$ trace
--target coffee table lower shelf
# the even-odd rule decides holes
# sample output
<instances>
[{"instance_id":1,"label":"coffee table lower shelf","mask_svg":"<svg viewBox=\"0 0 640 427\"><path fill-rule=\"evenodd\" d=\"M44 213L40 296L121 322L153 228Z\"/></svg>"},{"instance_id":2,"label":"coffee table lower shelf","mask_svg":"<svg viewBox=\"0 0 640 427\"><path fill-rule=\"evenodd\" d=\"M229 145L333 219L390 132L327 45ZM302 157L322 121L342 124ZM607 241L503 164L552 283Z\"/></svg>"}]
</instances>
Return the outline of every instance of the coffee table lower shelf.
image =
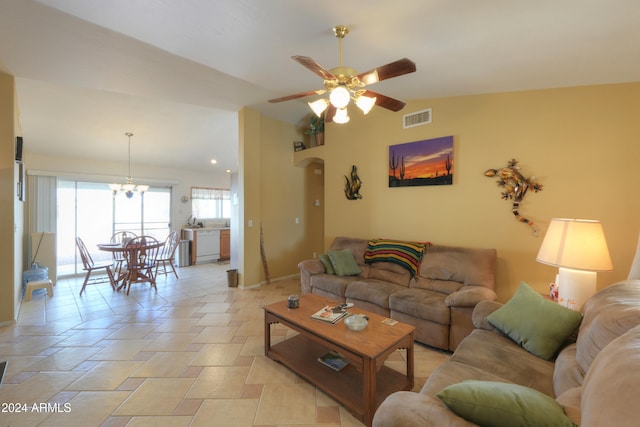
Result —
<instances>
[{"instance_id":1,"label":"coffee table lower shelf","mask_svg":"<svg viewBox=\"0 0 640 427\"><path fill-rule=\"evenodd\" d=\"M268 348L266 354L269 358L281 363L317 387L343 405L358 419L370 421L372 414L365 414L366 409L363 372L357 369L356 364L352 363L337 372L319 362L317 358L333 348L329 348L314 340L310 339L303 335L297 335ZM413 385L406 375L386 366L382 366L377 373L375 379L376 399L374 411L388 395L399 390L410 390Z\"/></svg>"}]
</instances>

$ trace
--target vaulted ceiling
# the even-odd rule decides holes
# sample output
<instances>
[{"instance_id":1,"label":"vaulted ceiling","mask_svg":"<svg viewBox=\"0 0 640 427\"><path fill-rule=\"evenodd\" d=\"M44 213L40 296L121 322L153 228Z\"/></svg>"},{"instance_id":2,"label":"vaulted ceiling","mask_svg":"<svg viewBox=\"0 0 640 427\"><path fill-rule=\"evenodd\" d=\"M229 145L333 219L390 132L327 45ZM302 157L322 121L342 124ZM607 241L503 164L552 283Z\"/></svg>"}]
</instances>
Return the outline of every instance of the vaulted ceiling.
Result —
<instances>
[{"instance_id":1,"label":"vaulted ceiling","mask_svg":"<svg viewBox=\"0 0 640 427\"><path fill-rule=\"evenodd\" d=\"M402 100L572 86L640 81L640 3L635 0L541 0L534 2L498 0L327 0L320 2L287 0L0 0L0 71L16 76L21 127L26 149L48 155L126 162L127 131L133 132L132 154L138 162L204 171L237 169L237 111L247 105L269 116L299 124L309 112L304 100L269 105L268 99L322 87L321 79L289 58L294 55L307 55L328 69L338 65L340 50L330 28L342 23L352 30L343 43L343 63L361 72L406 57L416 62L417 72L379 83L371 89ZM219 162L213 167L209 161L213 157Z\"/></svg>"}]
</instances>

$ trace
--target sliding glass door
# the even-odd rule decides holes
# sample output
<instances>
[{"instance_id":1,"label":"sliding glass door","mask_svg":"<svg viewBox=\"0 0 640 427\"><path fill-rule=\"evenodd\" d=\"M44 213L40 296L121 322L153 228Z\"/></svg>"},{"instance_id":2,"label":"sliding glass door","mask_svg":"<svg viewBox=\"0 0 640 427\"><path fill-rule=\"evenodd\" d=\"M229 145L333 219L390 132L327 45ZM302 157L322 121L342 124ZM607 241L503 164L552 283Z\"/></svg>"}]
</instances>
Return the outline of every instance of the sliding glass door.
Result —
<instances>
[{"instance_id":1,"label":"sliding glass door","mask_svg":"<svg viewBox=\"0 0 640 427\"><path fill-rule=\"evenodd\" d=\"M171 188L151 188L142 195L135 193L128 199L124 193L113 194L106 183L99 183L72 181L59 179L57 188L58 272L59 276L79 274L83 267L76 250L75 243L76 236L82 238L95 262L112 259L110 253L97 251L97 243L106 243L116 231L129 231L139 235L151 235L162 241L170 231Z\"/></svg>"}]
</instances>

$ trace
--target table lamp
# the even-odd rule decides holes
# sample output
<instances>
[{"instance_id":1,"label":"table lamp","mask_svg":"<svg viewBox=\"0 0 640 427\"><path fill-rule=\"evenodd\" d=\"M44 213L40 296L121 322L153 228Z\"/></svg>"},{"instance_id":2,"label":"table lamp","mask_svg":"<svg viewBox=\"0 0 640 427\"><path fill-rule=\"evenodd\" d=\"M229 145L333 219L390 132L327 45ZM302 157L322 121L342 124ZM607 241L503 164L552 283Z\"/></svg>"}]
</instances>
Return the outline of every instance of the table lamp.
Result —
<instances>
[{"instance_id":1,"label":"table lamp","mask_svg":"<svg viewBox=\"0 0 640 427\"><path fill-rule=\"evenodd\" d=\"M569 308L579 311L587 299L596 292L598 271L612 271L612 264L602 227L600 221L575 219L553 218L550 223L539 251L536 260L541 263L553 266L559 267L558 284L559 288L558 303Z\"/></svg>"}]
</instances>

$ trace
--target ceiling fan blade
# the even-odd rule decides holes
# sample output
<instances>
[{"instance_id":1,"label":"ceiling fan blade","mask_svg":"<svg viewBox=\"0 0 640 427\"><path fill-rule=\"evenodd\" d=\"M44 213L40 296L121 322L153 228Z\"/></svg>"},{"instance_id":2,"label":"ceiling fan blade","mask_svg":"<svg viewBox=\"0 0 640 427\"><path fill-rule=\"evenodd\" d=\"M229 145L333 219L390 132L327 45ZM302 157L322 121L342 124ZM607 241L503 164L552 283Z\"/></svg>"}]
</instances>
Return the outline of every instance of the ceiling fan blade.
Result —
<instances>
[{"instance_id":1,"label":"ceiling fan blade","mask_svg":"<svg viewBox=\"0 0 640 427\"><path fill-rule=\"evenodd\" d=\"M403 59L384 65L360 74L356 77L365 85L367 85L391 78L411 73L416 71L416 66L414 62L404 57Z\"/></svg>"},{"instance_id":2,"label":"ceiling fan blade","mask_svg":"<svg viewBox=\"0 0 640 427\"><path fill-rule=\"evenodd\" d=\"M318 90L314 90L295 94L294 94L283 97L272 99L267 102L271 103L275 103L282 102L295 99L316 95L320 95L326 92L326 90L322 89Z\"/></svg>"},{"instance_id":3,"label":"ceiling fan blade","mask_svg":"<svg viewBox=\"0 0 640 427\"><path fill-rule=\"evenodd\" d=\"M334 80L337 78L332 73L328 71L315 61L309 57L303 56L292 56L292 60L293 59L322 78L325 80Z\"/></svg>"},{"instance_id":4,"label":"ceiling fan blade","mask_svg":"<svg viewBox=\"0 0 640 427\"><path fill-rule=\"evenodd\" d=\"M364 96L373 97L377 98L375 104L380 107L396 112L402 110L406 104L405 102L368 90L363 93Z\"/></svg>"}]
</instances>

